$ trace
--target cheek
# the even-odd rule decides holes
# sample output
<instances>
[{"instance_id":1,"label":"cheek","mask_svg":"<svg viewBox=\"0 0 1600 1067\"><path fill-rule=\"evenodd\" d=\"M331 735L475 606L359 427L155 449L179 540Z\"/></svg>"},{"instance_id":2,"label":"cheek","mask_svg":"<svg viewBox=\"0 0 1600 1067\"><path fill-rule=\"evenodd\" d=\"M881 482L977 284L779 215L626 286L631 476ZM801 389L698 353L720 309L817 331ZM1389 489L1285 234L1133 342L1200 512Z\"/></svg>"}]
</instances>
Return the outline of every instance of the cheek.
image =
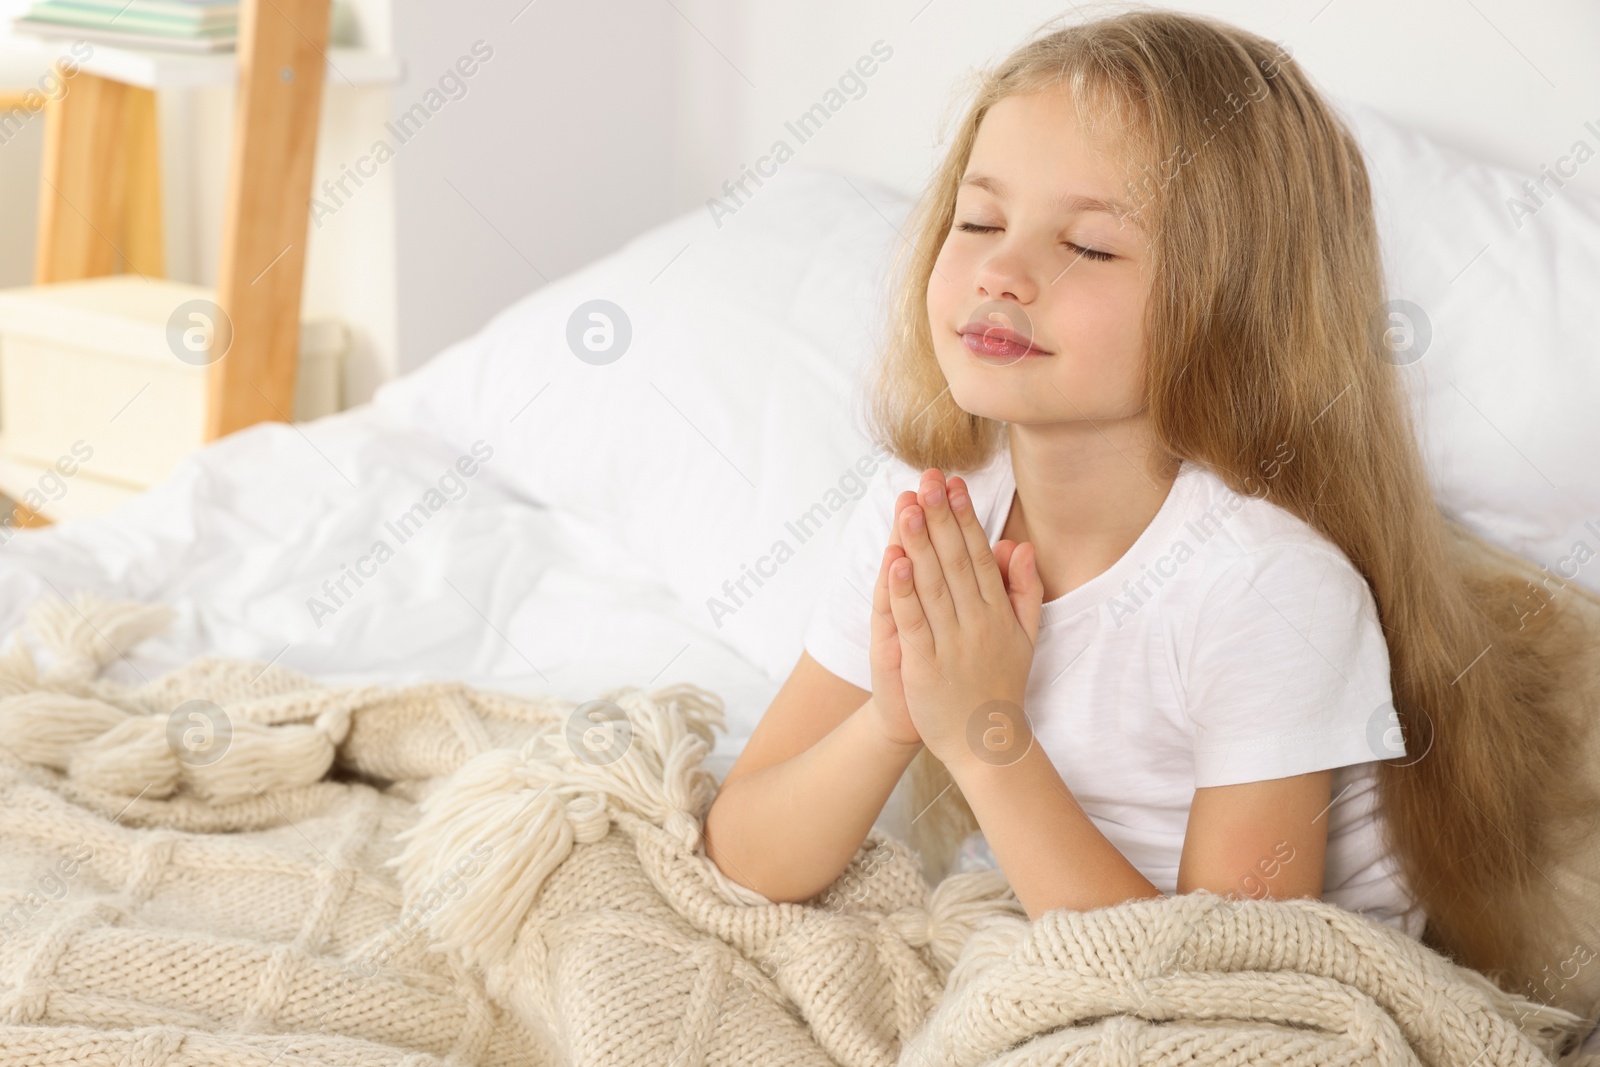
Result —
<instances>
[{"instance_id":1,"label":"cheek","mask_svg":"<svg viewBox=\"0 0 1600 1067\"><path fill-rule=\"evenodd\" d=\"M1059 365L1061 391L1076 398L1086 411L1091 405L1105 415L1140 402L1145 353L1143 317L1145 299L1121 286L1084 284L1056 306L1050 329L1070 358Z\"/></svg>"},{"instance_id":2,"label":"cheek","mask_svg":"<svg viewBox=\"0 0 1600 1067\"><path fill-rule=\"evenodd\" d=\"M1118 365L1137 361L1142 354L1144 302L1120 288L1099 293L1082 293L1080 305L1084 320L1081 327L1085 335L1097 338L1097 346L1111 364Z\"/></svg>"},{"instance_id":3,"label":"cheek","mask_svg":"<svg viewBox=\"0 0 1600 1067\"><path fill-rule=\"evenodd\" d=\"M1108 272L1096 276L1075 267L1058 280L1051 298L1040 310L1047 321L1040 324L1041 332L1047 331L1066 347L1100 351L1108 355L1138 346L1142 335L1143 297L1138 289L1128 283L1130 279Z\"/></svg>"},{"instance_id":4,"label":"cheek","mask_svg":"<svg viewBox=\"0 0 1600 1067\"><path fill-rule=\"evenodd\" d=\"M926 304L935 327L953 324L954 317L959 317L960 311L957 305L964 290L958 280L965 277L965 264L961 263L959 254L947 242L940 250L935 260L934 269L929 278Z\"/></svg>"}]
</instances>

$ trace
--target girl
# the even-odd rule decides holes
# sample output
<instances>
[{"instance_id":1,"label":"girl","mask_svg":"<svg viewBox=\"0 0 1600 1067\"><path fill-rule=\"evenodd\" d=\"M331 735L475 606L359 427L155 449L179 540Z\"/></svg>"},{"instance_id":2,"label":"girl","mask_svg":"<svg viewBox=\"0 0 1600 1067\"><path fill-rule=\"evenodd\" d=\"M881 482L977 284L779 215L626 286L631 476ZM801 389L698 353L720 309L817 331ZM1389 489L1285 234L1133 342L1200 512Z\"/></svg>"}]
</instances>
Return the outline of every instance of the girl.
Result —
<instances>
[{"instance_id":1,"label":"girl","mask_svg":"<svg viewBox=\"0 0 1600 1067\"><path fill-rule=\"evenodd\" d=\"M977 827L1030 917L1203 888L1225 895L1322 898L1386 921L1481 970L1512 961L1519 914L1554 843L1544 829L1569 793L1573 727L1536 715L1554 673L1512 621L1479 608L1432 497L1384 333L1382 273L1366 172L1355 139L1279 47L1233 27L1173 12L1136 12L1050 32L1025 45L986 76L911 221L892 334L873 394L874 431L895 455L849 520L833 584L812 618L800 660L726 778L706 820L706 853L728 876L776 901L809 901L843 872L908 766L914 766L913 842L927 849Z\"/></svg>"}]
</instances>

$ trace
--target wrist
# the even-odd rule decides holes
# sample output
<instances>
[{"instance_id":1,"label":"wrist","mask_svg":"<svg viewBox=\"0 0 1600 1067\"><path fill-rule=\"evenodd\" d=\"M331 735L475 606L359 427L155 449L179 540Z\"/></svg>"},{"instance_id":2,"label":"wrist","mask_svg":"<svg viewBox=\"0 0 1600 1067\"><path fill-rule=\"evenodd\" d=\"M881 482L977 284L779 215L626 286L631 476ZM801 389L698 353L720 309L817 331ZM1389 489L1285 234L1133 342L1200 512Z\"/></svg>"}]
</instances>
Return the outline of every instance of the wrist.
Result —
<instances>
[{"instance_id":1,"label":"wrist","mask_svg":"<svg viewBox=\"0 0 1600 1067\"><path fill-rule=\"evenodd\" d=\"M1004 771L1019 764L1038 744L1031 722L1019 703L996 699L984 705L971 718L962 734L940 745L936 755L953 774L982 775Z\"/></svg>"},{"instance_id":2,"label":"wrist","mask_svg":"<svg viewBox=\"0 0 1600 1067\"><path fill-rule=\"evenodd\" d=\"M884 717L877 707L874 698L871 698L859 709L856 716L865 719L864 730L881 751L903 756L907 763L924 747L924 743L920 737L908 739L894 736L885 724Z\"/></svg>"}]
</instances>

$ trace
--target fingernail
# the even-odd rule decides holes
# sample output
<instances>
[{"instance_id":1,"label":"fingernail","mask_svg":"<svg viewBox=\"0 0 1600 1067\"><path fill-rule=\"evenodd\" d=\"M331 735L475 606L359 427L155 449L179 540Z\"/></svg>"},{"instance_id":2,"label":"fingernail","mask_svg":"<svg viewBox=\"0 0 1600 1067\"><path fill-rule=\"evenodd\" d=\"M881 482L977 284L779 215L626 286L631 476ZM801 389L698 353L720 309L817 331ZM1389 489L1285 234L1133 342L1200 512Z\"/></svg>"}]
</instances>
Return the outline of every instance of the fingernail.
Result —
<instances>
[{"instance_id":1,"label":"fingernail","mask_svg":"<svg viewBox=\"0 0 1600 1067\"><path fill-rule=\"evenodd\" d=\"M911 565L908 559L902 558L891 564L891 570L896 578L903 580L910 577Z\"/></svg>"},{"instance_id":2,"label":"fingernail","mask_svg":"<svg viewBox=\"0 0 1600 1067\"><path fill-rule=\"evenodd\" d=\"M908 509L907 522L908 528L913 531L920 531L923 527L923 517L920 509Z\"/></svg>"},{"instance_id":3,"label":"fingernail","mask_svg":"<svg viewBox=\"0 0 1600 1067\"><path fill-rule=\"evenodd\" d=\"M954 490L950 495L950 506L955 510L962 510L968 505L968 497L962 490Z\"/></svg>"},{"instance_id":4,"label":"fingernail","mask_svg":"<svg viewBox=\"0 0 1600 1067\"><path fill-rule=\"evenodd\" d=\"M926 492L926 498L928 502L933 505L937 505L943 502L944 498L944 494L943 487L936 483L931 483Z\"/></svg>"}]
</instances>

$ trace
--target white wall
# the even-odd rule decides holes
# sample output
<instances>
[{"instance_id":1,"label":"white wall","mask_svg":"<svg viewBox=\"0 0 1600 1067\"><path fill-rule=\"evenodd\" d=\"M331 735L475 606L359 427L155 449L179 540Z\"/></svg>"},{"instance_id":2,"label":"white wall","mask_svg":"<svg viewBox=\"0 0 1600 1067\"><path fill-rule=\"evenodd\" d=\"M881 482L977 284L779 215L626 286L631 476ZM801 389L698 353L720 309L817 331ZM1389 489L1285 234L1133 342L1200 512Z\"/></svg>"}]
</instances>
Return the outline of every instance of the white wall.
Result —
<instances>
[{"instance_id":1,"label":"white wall","mask_svg":"<svg viewBox=\"0 0 1600 1067\"><path fill-rule=\"evenodd\" d=\"M1531 174L1567 151L1588 118L1600 125L1600 5L1586 0L1212 0L1155 5L1215 15L1284 44L1325 90L1372 106L1447 143ZM748 50L741 60L757 84L740 146L747 162L763 152L786 118L810 105L852 60L880 38L895 50L860 100L852 101L801 151L809 161L847 168L913 193L931 168L940 124L964 71L996 61L1047 20L1065 13L1121 10L1117 5L1015 0L1002 5L974 0L905 0L868 6L845 0L818 0L804 5L752 4L747 8ZM1600 165L1580 171L1576 186L1600 193Z\"/></svg>"},{"instance_id":2,"label":"white wall","mask_svg":"<svg viewBox=\"0 0 1600 1067\"><path fill-rule=\"evenodd\" d=\"M581 4L496 0L467 6L409 5L395 9L395 43L409 74L393 94L393 113L405 112L466 56L470 68L474 43L489 57L465 83L465 95L444 105L401 150L394 161L398 220L399 367L412 368L525 293L586 263L681 207L670 177L675 160L678 28L673 6L653 0L597 0Z\"/></svg>"}]
</instances>

